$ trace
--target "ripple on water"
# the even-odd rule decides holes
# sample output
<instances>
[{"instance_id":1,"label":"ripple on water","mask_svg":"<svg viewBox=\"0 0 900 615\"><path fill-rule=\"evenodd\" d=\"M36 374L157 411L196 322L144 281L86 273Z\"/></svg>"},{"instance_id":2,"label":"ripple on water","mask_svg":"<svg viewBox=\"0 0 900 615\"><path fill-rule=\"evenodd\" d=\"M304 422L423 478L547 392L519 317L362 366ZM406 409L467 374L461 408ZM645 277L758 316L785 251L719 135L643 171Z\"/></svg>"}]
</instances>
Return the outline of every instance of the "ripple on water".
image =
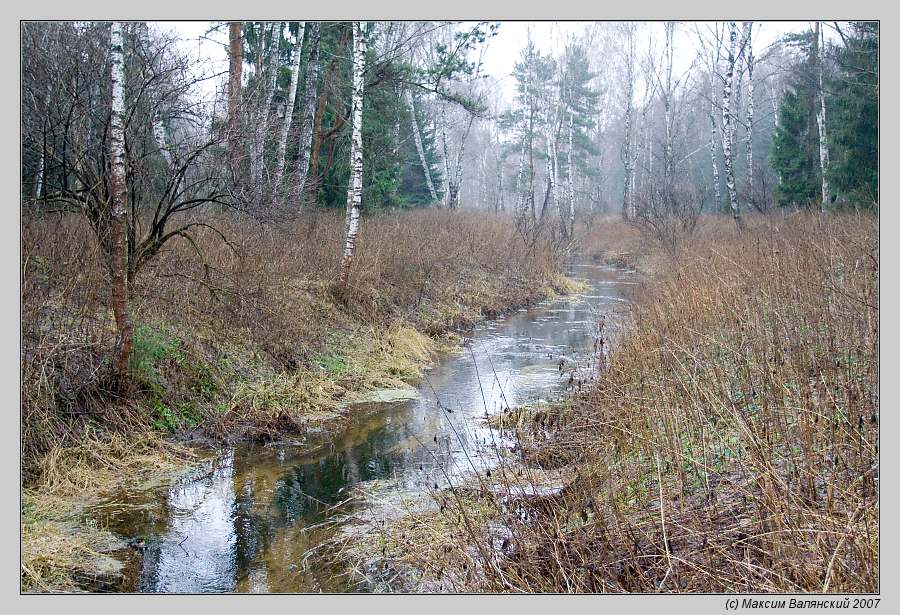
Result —
<instances>
[{"instance_id":1,"label":"ripple on water","mask_svg":"<svg viewBox=\"0 0 900 615\"><path fill-rule=\"evenodd\" d=\"M585 294L521 308L507 317L475 328L467 348L447 356L427 374L416 390L416 398L400 399L409 393L365 399L365 404L354 406L346 432L331 441L322 433L303 446L247 444L233 447L214 460L212 468L148 495L149 506L119 520L114 531L127 536L147 538L140 591L197 592L234 591L287 592L348 591L346 576L325 554L341 520L352 514L367 516L378 514L371 500L347 501L354 486L380 486L370 491L388 502L402 494L420 493L438 482L440 486L497 463L492 443L501 437L483 424L481 418L530 401L552 399L565 391L569 372L559 375L561 357L566 370L588 364L593 347L596 314L607 314L607 324L614 328L632 285L638 282L632 274L591 263L575 263L573 267L591 287Z\"/></svg>"}]
</instances>

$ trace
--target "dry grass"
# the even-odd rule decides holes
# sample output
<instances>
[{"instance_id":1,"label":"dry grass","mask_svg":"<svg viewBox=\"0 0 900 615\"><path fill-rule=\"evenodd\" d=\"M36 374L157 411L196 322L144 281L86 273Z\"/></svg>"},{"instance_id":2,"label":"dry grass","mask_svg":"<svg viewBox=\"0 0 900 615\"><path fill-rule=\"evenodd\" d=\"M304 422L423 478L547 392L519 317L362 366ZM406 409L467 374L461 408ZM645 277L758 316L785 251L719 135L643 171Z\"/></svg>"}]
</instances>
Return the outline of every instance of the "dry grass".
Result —
<instances>
[{"instance_id":1,"label":"dry grass","mask_svg":"<svg viewBox=\"0 0 900 615\"><path fill-rule=\"evenodd\" d=\"M509 529L508 543L483 557L483 573L463 586L468 591L663 592L878 592L879 584L878 226L871 217L795 215L752 220L744 234L706 220L680 256L646 279L629 322L595 388L556 413L544 413L554 424L539 426L520 440L529 462L569 472L571 483L524 517L504 510L494 519ZM468 553L484 538L468 536L457 523L455 552ZM535 424L529 413L507 417L519 427Z\"/></svg>"},{"instance_id":2,"label":"dry grass","mask_svg":"<svg viewBox=\"0 0 900 615\"><path fill-rule=\"evenodd\" d=\"M337 299L332 291L343 237L343 217L337 213L310 212L281 227L260 225L230 216L203 218L229 240L201 229L191 242L175 239L137 276L131 301L136 327L132 390L124 392L111 385L108 356L115 338L108 304L108 274L93 235L82 218L56 215L27 219L23 228L22 465L28 510L23 509L23 589L37 591L75 588L72 576L97 542L96 532L78 524L78 506L125 483L136 484L150 476L178 471L196 460L192 451L171 441L172 434L224 441L242 437L273 437L304 430L314 422L336 429L348 412L346 402L372 389L397 387L420 376L437 352L453 342L453 331L568 287L555 252L546 242L524 245L507 218L431 211L363 218L349 290Z\"/></svg>"},{"instance_id":3,"label":"dry grass","mask_svg":"<svg viewBox=\"0 0 900 615\"><path fill-rule=\"evenodd\" d=\"M516 235L509 220L499 217L423 211L363 219L349 290L338 301L331 291L342 243L343 219L338 213L309 213L281 226L264 226L231 216L203 218L229 240L225 244L216 233L200 228L191 243L176 237L136 278L132 307L136 324L133 390L123 394L110 387L108 356L113 343L112 317L107 307L107 271L90 230L79 217L51 215L26 221L23 230L23 410L22 417L23 479L30 485L42 481L44 458L56 449L162 431L206 434L213 437L266 436L304 429L308 421L337 415L344 399L355 392L386 386L417 377L441 345L443 335L511 308L543 298L564 285L555 251L544 241L528 247Z\"/></svg>"}]
</instances>

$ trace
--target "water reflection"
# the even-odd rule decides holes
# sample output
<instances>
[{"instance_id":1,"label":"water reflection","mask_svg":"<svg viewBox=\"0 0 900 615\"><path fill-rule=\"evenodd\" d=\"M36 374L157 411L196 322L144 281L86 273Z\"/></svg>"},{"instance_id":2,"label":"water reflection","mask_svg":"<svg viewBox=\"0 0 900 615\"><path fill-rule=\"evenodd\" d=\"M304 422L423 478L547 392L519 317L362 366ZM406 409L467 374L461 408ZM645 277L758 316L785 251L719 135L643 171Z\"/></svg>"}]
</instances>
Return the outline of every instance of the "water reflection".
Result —
<instances>
[{"instance_id":1,"label":"water reflection","mask_svg":"<svg viewBox=\"0 0 900 615\"><path fill-rule=\"evenodd\" d=\"M377 408L358 408L350 429L323 451L311 454L306 447L250 444L234 447L214 461L213 466L182 480L161 500L147 502L145 508L125 508L106 519L111 529L126 535L148 537L139 592L291 592L351 590L342 571L319 556L327 551L336 510L346 510L349 487L360 482L390 477L391 490L419 491L436 483L442 486L473 469L487 467L496 462L496 451L490 444L498 437L479 418L528 401L551 398L567 389L576 376L571 369L593 355L597 317L605 313L607 326L613 329L633 278L632 274L594 265L581 265L574 269L574 277L590 282L591 290L580 297L559 299L477 328L465 349L443 360L420 384L421 398Z\"/></svg>"}]
</instances>

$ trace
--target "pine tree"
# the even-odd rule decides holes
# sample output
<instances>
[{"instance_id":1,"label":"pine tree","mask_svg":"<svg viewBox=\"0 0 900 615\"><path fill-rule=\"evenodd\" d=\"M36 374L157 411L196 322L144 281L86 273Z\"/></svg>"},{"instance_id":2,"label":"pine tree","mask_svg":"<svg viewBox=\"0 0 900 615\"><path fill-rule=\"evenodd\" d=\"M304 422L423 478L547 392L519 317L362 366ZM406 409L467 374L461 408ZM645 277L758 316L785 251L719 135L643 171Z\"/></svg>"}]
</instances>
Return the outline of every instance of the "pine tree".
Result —
<instances>
[{"instance_id":1,"label":"pine tree","mask_svg":"<svg viewBox=\"0 0 900 615\"><path fill-rule=\"evenodd\" d=\"M847 32L841 31L844 45L835 50L836 73L829 81L829 90L834 94L829 100L829 135L832 145L829 172L831 181L844 202L855 207L866 207L878 202L878 130L879 126L878 99L879 94L878 77L879 27L877 22L852 22Z\"/></svg>"},{"instance_id":2,"label":"pine tree","mask_svg":"<svg viewBox=\"0 0 900 615\"><path fill-rule=\"evenodd\" d=\"M817 143L816 138L810 129L814 93L808 88L793 87L784 93L779 110L779 122L774 138L774 146L770 161L780 178L780 184L776 190L776 198L779 205L797 207L809 205L817 200L820 188L818 177Z\"/></svg>"}]
</instances>

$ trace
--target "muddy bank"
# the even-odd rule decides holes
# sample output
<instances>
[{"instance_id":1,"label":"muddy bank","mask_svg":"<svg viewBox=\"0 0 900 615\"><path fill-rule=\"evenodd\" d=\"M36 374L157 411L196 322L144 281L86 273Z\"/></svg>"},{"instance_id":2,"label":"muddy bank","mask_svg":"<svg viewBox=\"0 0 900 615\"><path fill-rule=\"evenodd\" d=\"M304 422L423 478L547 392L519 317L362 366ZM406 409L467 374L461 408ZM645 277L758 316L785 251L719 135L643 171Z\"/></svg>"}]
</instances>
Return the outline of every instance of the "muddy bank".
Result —
<instances>
[{"instance_id":1,"label":"muddy bank","mask_svg":"<svg viewBox=\"0 0 900 615\"><path fill-rule=\"evenodd\" d=\"M343 528L360 515L374 519L377 513L353 494L358 487L386 502L409 498L464 481L473 472L485 472L498 465L498 439L508 436L489 427L482 419L530 401L556 398L575 386L595 349L595 321L599 312L615 313L624 303L632 280L627 273L583 262L572 269L572 276L587 283L590 290L519 310L505 318L476 326L457 351L443 357L421 380L413 395L407 390L382 393L398 399L373 399L354 405L341 433L315 428L293 442L235 444L171 486L134 493L124 490L88 512L93 520L125 539L142 543L143 563L131 591L353 591L373 589L359 579L341 556Z\"/></svg>"}]
</instances>

